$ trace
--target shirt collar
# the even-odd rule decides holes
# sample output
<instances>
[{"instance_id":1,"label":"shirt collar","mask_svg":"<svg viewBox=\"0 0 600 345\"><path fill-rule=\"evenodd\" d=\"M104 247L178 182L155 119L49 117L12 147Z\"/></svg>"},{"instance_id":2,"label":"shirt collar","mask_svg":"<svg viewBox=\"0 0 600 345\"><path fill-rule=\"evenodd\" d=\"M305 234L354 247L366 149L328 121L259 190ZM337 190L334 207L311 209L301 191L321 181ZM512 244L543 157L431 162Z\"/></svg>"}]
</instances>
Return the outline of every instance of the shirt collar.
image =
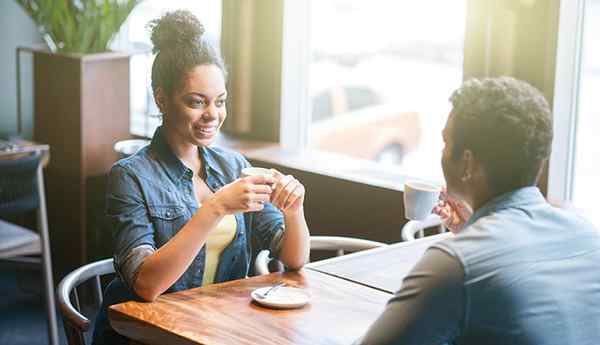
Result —
<instances>
[{"instance_id":1,"label":"shirt collar","mask_svg":"<svg viewBox=\"0 0 600 345\"><path fill-rule=\"evenodd\" d=\"M210 175L209 172L213 172L223 178L225 174L223 170L222 164L216 159L214 150L209 147L199 147L199 151L203 162L204 169L207 177Z\"/></svg>"},{"instance_id":2,"label":"shirt collar","mask_svg":"<svg viewBox=\"0 0 600 345\"><path fill-rule=\"evenodd\" d=\"M157 153L165 164L168 174L175 179L179 179L186 177L190 180L194 173L186 166L182 162L173 152L165 138L163 126L159 126L154 133L150 146L153 151ZM199 153L202 160L204 170L207 177L213 172L221 176L225 176L221 167L215 159L214 154L210 148L198 147Z\"/></svg>"},{"instance_id":3,"label":"shirt collar","mask_svg":"<svg viewBox=\"0 0 600 345\"><path fill-rule=\"evenodd\" d=\"M502 209L520 207L526 205L530 205L542 203L545 203L545 199L537 186L527 186L505 193L493 198L487 202L474 213L465 224L465 228L473 224L479 219Z\"/></svg>"}]
</instances>

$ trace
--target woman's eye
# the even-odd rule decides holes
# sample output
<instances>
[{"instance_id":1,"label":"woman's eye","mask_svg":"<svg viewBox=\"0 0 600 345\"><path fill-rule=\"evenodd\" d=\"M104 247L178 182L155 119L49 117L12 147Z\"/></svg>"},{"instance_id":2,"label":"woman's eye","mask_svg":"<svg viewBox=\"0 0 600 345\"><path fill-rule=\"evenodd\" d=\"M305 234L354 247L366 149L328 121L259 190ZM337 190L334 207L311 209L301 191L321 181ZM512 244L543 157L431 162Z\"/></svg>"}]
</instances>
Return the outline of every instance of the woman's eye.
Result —
<instances>
[{"instance_id":1,"label":"woman's eye","mask_svg":"<svg viewBox=\"0 0 600 345\"><path fill-rule=\"evenodd\" d=\"M225 100L220 99L222 100L217 100L215 103L217 107L223 107L221 106L225 105Z\"/></svg>"},{"instance_id":2,"label":"woman's eye","mask_svg":"<svg viewBox=\"0 0 600 345\"><path fill-rule=\"evenodd\" d=\"M205 104L206 103L202 100L196 100L193 99L190 101L190 105L193 106L197 107L200 106L204 106Z\"/></svg>"}]
</instances>

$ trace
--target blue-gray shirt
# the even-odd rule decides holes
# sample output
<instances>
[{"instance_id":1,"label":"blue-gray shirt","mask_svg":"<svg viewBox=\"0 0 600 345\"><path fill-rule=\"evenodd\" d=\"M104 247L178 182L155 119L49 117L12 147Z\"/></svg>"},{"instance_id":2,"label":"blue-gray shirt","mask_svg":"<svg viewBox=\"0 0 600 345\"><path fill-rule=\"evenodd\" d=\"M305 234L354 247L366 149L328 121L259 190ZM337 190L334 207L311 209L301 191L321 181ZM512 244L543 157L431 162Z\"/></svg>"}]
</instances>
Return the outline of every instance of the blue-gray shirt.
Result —
<instances>
[{"instance_id":1,"label":"blue-gray shirt","mask_svg":"<svg viewBox=\"0 0 600 345\"><path fill-rule=\"evenodd\" d=\"M384 312L360 342L364 344L459 344L564 345L568 344L589 345L600 344L600 234L592 225L576 215L549 205L536 187L525 187L495 198L474 213L464 228L458 235L434 244L406 278L401 288L390 301Z\"/></svg>"}]
</instances>

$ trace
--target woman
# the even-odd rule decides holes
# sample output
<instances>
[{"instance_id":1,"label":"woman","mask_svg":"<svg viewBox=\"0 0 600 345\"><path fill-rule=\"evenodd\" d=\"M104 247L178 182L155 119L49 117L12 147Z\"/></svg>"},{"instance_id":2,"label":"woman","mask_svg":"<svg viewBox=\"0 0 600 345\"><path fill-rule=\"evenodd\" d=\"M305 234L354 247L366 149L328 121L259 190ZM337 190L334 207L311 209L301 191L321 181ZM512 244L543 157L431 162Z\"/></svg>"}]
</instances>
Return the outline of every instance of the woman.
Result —
<instances>
[{"instance_id":1,"label":"woman","mask_svg":"<svg viewBox=\"0 0 600 345\"><path fill-rule=\"evenodd\" d=\"M268 249L291 269L300 269L309 256L309 233L303 212L304 188L296 179L273 170L274 177L256 176L240 178L240 170L250 165L240 154L210 146L226 117L225 66L217 52L202 38L204 30L200 22L188 11L175 11L151 22L153 49L157 55L152 68L152 84L155 100L163 116L163 125L157 129L150 144L132 156L117 162L110 172L107 199L107 218L114 235L116 278L107 289L104 305L98 317L94 338L96 344L113 343L123 340L107 326L105 306L129 299L154 300L161 294L245 277L248 273L254 242L262 249Z\"/></svg>"}]
</instances>

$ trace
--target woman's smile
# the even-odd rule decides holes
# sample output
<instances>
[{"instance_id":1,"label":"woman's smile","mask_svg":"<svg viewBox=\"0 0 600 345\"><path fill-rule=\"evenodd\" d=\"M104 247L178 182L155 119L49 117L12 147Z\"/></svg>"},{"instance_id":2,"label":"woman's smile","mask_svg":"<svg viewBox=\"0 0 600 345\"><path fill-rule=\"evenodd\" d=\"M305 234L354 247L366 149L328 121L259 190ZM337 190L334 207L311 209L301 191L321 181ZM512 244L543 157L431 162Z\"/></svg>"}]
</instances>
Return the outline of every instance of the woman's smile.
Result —
<instances>
[{"instance_id":1,"label":"woman's smile","mask_svg":"<svg viewBox=\"0 0 600 345\"><path fill-rule=\"evenodd\" d=\"M213 137L216 133L218 129L218 124L212 124L208 125L195 125L194 124L193 129L195 136L196 136L200 138L205 139Z\"/></svg>"}]
</instances>

